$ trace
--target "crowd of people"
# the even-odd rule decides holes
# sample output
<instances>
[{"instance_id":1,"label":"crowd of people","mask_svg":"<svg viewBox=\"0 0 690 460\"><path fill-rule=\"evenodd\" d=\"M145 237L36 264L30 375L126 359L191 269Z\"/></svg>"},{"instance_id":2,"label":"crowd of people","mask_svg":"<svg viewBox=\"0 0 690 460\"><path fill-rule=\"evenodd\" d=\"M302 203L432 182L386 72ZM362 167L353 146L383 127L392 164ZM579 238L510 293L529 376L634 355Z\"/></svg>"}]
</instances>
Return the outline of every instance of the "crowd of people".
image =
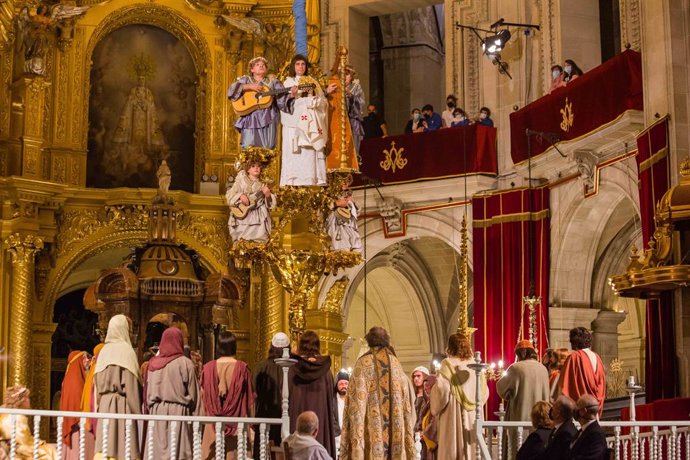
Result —
<instances>
[{"instance_id":1,"label":"crowd of people","mask_svg":"<svg viewBox=\"0 0 690 460\"><path fill-rule=\"evenodd\" d=\"M583 75L583 72L574 61L570 59L566 59L563 66L556 64L551 67L551 84L549 92L552 92L557 89L567 86L567 84Z\"/></svg>"},{"instance_id":2,"label":"crowd of people","mask_svg":"<svg viewBox=\"0 0 690 460\"><path fill-rule=\"evenodd\" d=\"M294 345L285 333L274 334L266 359L250 370L247 364L237 358L237 339L229 330L218 333L215 359L202 365L199 353L186 353L182 331L172 326L164 330L159 346L145 363L140 363L130 340L132 320L121 314L110 319L105 343L97 345L92 356L82 350L71 352L61 390L60 409L64 411L185 416L202 415L221 417L281 417L282 368L274 361L287 351L296 362L288 372L290 436L282 440L280 425L271 426L267 439L271 446L288 450L293 460L332 459L416 459L420 440L422 460L475 458L476 452L475 413L477 401L483 406L490 396L485 373L478 376L469 366L475 360L469 337L457 332L448 338L445 357L434 373L419 365L408 378L398 359L386 329L371 327L365 338L367 344L350 373L342 371L333 379L331 356L321 354L320 339L314 331L305 331ZM605 385L603 363L590 348L592 335L585 327L570 330L571 350L546 350L541 363L531 342L523 339L515 347L516 360L497 382L496 392L507 403L506 421L531 421L534 429L520 447L517 429L508 429L503 459L603 459L607 453L605 435L597 420L603 408ZM192 424L157 422L152 426L132 424L127 437L125 420L111 420L108 427L107 452L103 439L103 422L90 418L85 425L86 458L123 458L129 436L131 455L148 456L150 448L154 458L192 459L194 435ZM216 458L216 439L222 439L226 459L238 457L238 426L231 424L224 425L223 439L216 435L213 423L202 426L201 441L203 458ZM76 417L65 417L61 429L63 458L79 458L80 420ZM16 434L19 458L31 458L34 440L25 417L19 417ZM21 385L6 390L4 407L29 408L29 391ZM5 449L12 433L8 417L0 418L0 450ZM260 439L255 427L249 430L247 450L258 455ZM54 446L38 441L39 459L55 459Z\"/></svg>"},{"instance_id":3,"label":"crowd of people","mask_svg":"<svg viewBox=\"0 0 690 460\"><path fill-rule=\"evenodd\" d=\"M411 116L404 129L404 134L409 134L436 131L440 129L469 126L475 124L492 127L494 123L491 117L491 110L487 107L482 107L474 118L469 117L465 110L457 106L457 97L451 94L447 96L446 101L447 108L439 115L431 104L424 105L421 110L418 108L413 108L411 112Z\"/></svg>"}]
</instances>

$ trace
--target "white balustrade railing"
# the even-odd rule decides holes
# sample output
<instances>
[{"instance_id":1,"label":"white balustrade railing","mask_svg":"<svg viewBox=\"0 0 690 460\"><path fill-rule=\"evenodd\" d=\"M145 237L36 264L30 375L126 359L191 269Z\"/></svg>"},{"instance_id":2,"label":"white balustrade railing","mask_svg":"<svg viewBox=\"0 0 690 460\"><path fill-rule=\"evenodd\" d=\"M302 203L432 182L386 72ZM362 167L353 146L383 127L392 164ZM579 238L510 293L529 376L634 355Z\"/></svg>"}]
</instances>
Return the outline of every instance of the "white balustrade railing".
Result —
<instances>
[{"instance_id":1,"label":"white balustrade railing","mask_svg":"<svg viewBox=\"0 0 690 460\"><path fill-rule=\"evenodd\" d=\"M681 460L690 459L690 421L603 421L599 424L607 433L611 433L607 438L608 447L612 450L614 460ZM503 460L503 447L507 440L507 433L509 429L516 430L516 434L518 446L526 439L527 432L532 430L531 422L480 421L481 431L487 450L482 450L482 458Z\"/></svg>"},{"instance_id":2,"label":"white balustrade railing","mask_svg":"<svg viewBox=\"0 0 690 460\"><path fill-rule=\"evenodd\" d=\"M201 444L202 429L209 424L213 424L216 432L216 446L215 459L225 459L225 438L224 434L225 424L232 423L237 425L238 444L237 449L237 460L246 460L252 458L260 460L268 460L270 453L268 447L268 432L271 426L284 424L285 418L246 418L195 416L177 416L93 413L4 408L0 408L0 414L9 414L11 426L10 439L5 440L10 449L6 454L13 460L17 458L17 445L18 416L33 417L33 458L37 460L39 456L40 441L39 436L41 419L55 419L57 426L57 458L61 458L64 448L62 444L62 422L65 417L79 417L79 460L86 460L85 443L86 436L85 419L97 419L102 426L102 450L105 458L109 450L109 426L120 420L125 420L125 446L124 459L142 458L143 451L147 450L147 459L154 459L155 444L153 427L157 423L168 423L169 447L172 456L180 444L176 429L181 425L192 425L193 437L192 442L194 459L202 459ZM253 454L253 458L248 456L248 432L251 427L260 431L254 435L259 437L260 451ZM142 445L133 445L134 431L143 426L147 422L147 449ZM286 432L290 428L282 426Z\"/></svg>"}]
</instances>

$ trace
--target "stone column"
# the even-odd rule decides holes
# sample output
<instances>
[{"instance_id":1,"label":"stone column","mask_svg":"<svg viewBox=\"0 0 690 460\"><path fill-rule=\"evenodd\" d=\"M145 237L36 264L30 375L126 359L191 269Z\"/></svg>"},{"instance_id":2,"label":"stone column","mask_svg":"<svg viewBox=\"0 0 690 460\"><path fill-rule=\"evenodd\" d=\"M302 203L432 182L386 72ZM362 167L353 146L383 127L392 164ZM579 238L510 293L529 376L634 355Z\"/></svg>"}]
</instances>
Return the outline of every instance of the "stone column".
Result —
<instances>
[{"instance_id":1,"label":"stone column","mask_svg":"<svg viewBox=\"0 0 690 460\"><path fill-rule=\"evenodd\" d=\"M4 241L12 257L12 276L9 345L9 353L10 359L8 385L14 385L18 384L29 385L30 381L31 365L30 361L31 355L31 307L33 292L35 254L43 248L43 240L39 237L30 234L26 235L16 233L11 235Z\"/></svg>"},{"instance_id":2,"label":"stone column","mask_svg":"<svg viewBox=\"0 0 690 460\"><path fill-rule=\"evenodd\" d=\"M594 321L592 321L592 326L593 338L592 349L598 353L607 369L613 359L618 357L618 325L626 318L626 313L607 310L601 310Z\"/></svg>"}]
</instances>

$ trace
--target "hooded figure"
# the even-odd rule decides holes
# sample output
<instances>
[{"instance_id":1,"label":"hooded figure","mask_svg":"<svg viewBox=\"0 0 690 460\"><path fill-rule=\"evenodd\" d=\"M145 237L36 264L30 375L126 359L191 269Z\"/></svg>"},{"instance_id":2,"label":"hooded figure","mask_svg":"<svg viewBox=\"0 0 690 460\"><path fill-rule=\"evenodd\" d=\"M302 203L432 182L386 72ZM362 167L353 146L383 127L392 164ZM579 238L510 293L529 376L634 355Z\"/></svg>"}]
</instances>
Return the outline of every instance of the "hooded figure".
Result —
<instances>
[{"instance_id":1,"label":"hooded figure","mask_svg":"<svg viewBox=\"0 0 690 460\"><path fill-rule=\"evenodd\" d=\"M88 357L85 351L73 351L69 354L67 367L61 389L60 406L60 411L70 411L79 412L81 409L81 399L86 377ZM79 458L79 417L64 417L62 427L62 438L65 448L65 453L64 458Z\"/></svg>"},{"instance_id":2,"label":"hooded figure","mask_svg":"<svg viewBox=\"0 0 690 460\"><path fill-rule=\"evenodd\" d=\"M289 380L290 402L289 408L291 433L295 430L297 417L304 411L313 411L318 417L320 424L316 440L325 447L331 457L336 456L335 440L337 420L336 419L337 413L334 403L334 383L331 371L331 357L320 355L320 342L317 334L312 331L305 331L300 338L298 349L298 356L293 356L298 362L289 370Z\"/></svg>"}]
</instances>

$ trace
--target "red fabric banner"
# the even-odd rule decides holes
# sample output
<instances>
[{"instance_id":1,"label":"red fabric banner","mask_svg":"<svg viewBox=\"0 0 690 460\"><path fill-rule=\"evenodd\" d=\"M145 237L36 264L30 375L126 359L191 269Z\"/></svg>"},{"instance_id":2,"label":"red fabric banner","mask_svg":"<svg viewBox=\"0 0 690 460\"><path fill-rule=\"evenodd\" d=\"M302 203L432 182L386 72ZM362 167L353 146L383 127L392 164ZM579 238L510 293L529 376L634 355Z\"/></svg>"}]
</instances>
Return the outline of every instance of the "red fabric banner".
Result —
<instances>
[{"instance_id":1,"label":"red fabric banner","mask_svg":"<svg viewBox=\"0 0 690 460\"><path fill-rule=\"evenodd\" d=\"M366 139L361 142L360 151L363 161L359 168L363 174L384 184L392 184L455 177L467 174L497 174L496 128L476 125L465 127L442 129L434 132Z\"/></svg>"},{"instance_id":2,"label":"red fabric banner","mask_svg":"<svg viewBox=\"0 0 690 460\"><path fill-rule=\"evenodd\" d=\"M658 399L678 397L678 383L673 312L673 293L665 292L657 299L647 300L646 315L645 379L646 400L650 402ZM636 159L638 165L640 210L643 240L645 248L655 229L654 217L656 205L670 187L669 170L668 118L663 118L638 135L637 142L638 152Z\"/></svg>"},{"instance_id":3,"label":"red fabric banner","mask_svg":"<svg viewBox=\"0 0 690 460\"><path fill-rule=\"evenodd\" d=\"M550 224L549 211L549 188L531 189L531 204L529 188L488 195L479 195L472 198L473 222L474 327L478 329L475 335L475 349L482 352L482 360L489 362L497 362L502 359L506 367L514 361L514 347L520 339L529 339L529 310L523 307L523 297L528 295L531 281L530 252L533 258L536 295L542 299L537 312L537 346L540 354L546 349L548 332ZM492 418L500 400L492 388L487 408L488 416Z\"/></svg>"},{"instance_id":4,"label":"red fabric banner","mask_svg":"<svg viewBox=\"0 0 690 460\"><path fill-rule=\"evenodd\" d=\"M526 129L557 134L562 141L574 140L601 128L614 121L628 110L643 110L641 56L639 52L627 50L581 76L567 85L535 101L510 115L511 137L511 155L514 163L520 163L527 160L530 153L533 158L549 149L551 145L547 140L532 136L531 141L530 152L528 152Z\"/></svg>"}]
</instances>

